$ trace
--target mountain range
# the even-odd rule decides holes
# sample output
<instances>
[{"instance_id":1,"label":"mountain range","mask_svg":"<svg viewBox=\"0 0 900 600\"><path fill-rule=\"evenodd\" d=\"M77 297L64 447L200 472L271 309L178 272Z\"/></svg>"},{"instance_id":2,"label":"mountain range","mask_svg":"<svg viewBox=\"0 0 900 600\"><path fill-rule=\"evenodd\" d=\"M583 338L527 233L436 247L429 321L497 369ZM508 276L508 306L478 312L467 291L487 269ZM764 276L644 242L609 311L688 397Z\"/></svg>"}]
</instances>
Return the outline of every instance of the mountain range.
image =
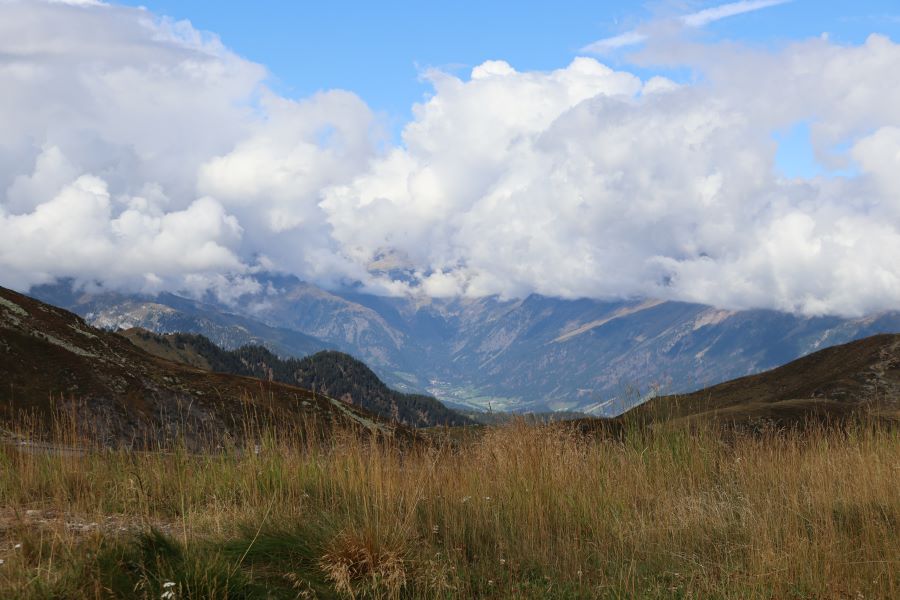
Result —
<instances>
[{"instance_id":1,"label":"mountain range","mask_svg":"<svg viewBox=\"0 0 900 600\"><path fill-rule=\"evenodd\" d=\"M52 425L59 408L72 417L79 432L104 445L157 446L181 435L199 447L204 439L219 444L224 440L241 438L248 417L283 420L313 419L324 425L340 422L390 435L412 436L405 426L470 425L472 421L450 410L431 397L406 394L388 388L363 363L344 353L327 350L302 358L281 359L263 346L247 346L225 351L200 334L159 334L136 328L116 332L95 328L72 313L0 287L0 423L13 423L26 414L45 427ZM712 420L753 426L762 422L786 425L860 415L894 423L900 422L900 334L882 334L826 348L764 372L731 380L688 394L658 396L626 411L619 419L580 419L584 427L592 428L645 421L674 423Z\"/></svg>"},{"instance_id":2,"label":"mountain range","mask_svg":"<svg viewBox=\"0 0 900 600\"><path fill-rule=\"evenodd\" d=\"M604 416L617 415L649 397L687 392L775 367L820 349L876 334L900 331L900 310L860 318L808 317L769 310L728 311L704 305L648 299L609 301L589 299L569 300L532 295L522 299L474 298L382 297L351 289L329 291L291 276L260 275L261 290L228 303L210 297L190 299L170 294L149 295L78 291L69 281L32 289L32 295L80 314L92 325L108 328L140 327L163 334L178 331L202 334L228 350L247 344L261 344L283 358L301 356L330 348L346 352L367 363L385 382L401 391L432 394L450 407L498 411L581 411Z\"/></svg>"}]
</instances>

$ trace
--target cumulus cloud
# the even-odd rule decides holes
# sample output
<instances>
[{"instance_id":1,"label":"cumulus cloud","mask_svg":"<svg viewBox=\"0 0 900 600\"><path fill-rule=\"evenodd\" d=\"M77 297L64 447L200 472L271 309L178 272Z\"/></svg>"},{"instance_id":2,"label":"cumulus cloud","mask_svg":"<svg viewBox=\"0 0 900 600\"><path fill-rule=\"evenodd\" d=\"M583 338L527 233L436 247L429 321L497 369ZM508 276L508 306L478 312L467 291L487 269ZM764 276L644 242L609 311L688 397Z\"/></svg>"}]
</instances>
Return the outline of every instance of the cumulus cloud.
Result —
<instances>
[{"instance_id":1,"label":"cumulus cloud","mask_svg":"<svg viewBox=\"0 0 900 600\"><path fill-rule=\"evenodd\" d=\"M626 73L614 72L587 58L554 73L522 73L492 67L489 80L473 74L467 82L441 74L435 81L435 97L417 108L415 121L406 128L403 148L397 149L350 185L331 188L323 205L343 247L364 263L390 248L402 250L427 290L439 290L440 295L526 294L531 292L568 297L648 296L701 302L736 308L767 307L809 314L858 314L897 306L900 293L900 268L893 252L900 240L897 127L887 124L900 123L900 87L886 74L900 63L900 47L876 35L859 47L840 47L818 40L796 44L772 55L739 50L703 53L707 82L683 86L657 77L644 83ZM861 175L852 178L785 179L774 164L776 145L770 133L800 121L809 121L818 154L838 160L834 147L846 143ZM371 222L397 223L397 230L373 228Z\"/></svg>"},{"instance_id":2,"label":"cumulus cloud","mask_svg":"<svg viewBox=\"0 0 900 600\"><path fill-rule=\"evenodd\" d=\"M329 240L317 202L321 189L360 170L379 139L373 117L366 105L351 93L335 91L297 102L275 96L265 87L266 69L229 52L214 35L198 32L189 23L160 18L144 10L85 2L10 2L0 3L0 209L0 283L26 288L61 276L151 292L161 289L203 291L204 285L223 297L241 289L247 273L272 264L267 255L285 259L282 268L301 269L304 276L343 278L353 270Z\"/></svg>"},{"instance_id":3,"label":"cumulus cloud","mask_svg":"<svg viewBox=\"0 0 900 600\"><path fill-rule=\"evenodd\" d=\"M502 60L485 61L464 77L430 70L431 95L416 106L397 146L387 144L376 115L352 92L332 90L301 99L281 98L266 87L266 69L233 54L215 37L137 9L112 6L0 2L0 90L0 181L0 284L23 288L64 276L121 288L215 293L224 299L259 290L252 276L261 270L285 271L324 285L358 282L375 293L481 296L648 297L708 303L730 308L768 307L808 314L857 315L899 306L900 297L900 117L900 46L877 34L855 47L814 38L773 52L672 40L651 41L639 57L642 65L687 66L702 74L697 83L679 84L661 77L642 78L583 57L550 72L522 72ZM772 133L807 122L817 159L831 169L854 168L854 176L784 177L775 163L777 146ZM775 2L725 4L732 12Z\"/></svg>"},{"instance_id":4,"label":"cumulus cloud","mask_svg":"<svg viewBox=\"0 0 900 600\"><path fill-rule=\"evenodd\" d=\"M210 198L200 198L182 210L163 212L150 198L130 197L121 211L115 211L106 182L96 176L82 175L29 213L8 215L0 214L0 262L4 267L6 283L20 288L35 283L47 283L64 274L85 274L102 279L106 284L158 291L169 286L194 287L198 293L207 290L220 273L242 274L247 268L230 248L240 238L242 230L235 217L227 215L218 202Z\"/></svg>"}]
</instances>

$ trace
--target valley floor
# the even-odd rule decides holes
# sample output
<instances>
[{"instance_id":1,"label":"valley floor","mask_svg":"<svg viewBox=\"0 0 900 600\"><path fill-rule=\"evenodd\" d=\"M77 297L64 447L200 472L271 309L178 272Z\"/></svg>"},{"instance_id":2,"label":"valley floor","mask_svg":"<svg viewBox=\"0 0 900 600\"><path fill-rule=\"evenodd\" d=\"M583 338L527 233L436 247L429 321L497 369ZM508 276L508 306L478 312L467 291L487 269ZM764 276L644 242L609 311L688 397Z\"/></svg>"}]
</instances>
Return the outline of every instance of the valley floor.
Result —
<instances>
[{"instance_id":1,"label":"valley floor","mask_svg":"<svg viewBox=\"0 0 900 600\"><path fill-rule=\"evenodd\" d=\"M876 428L739 435L679 429L633 430L616 439L589 437L567 426L513 424L434 439L411 448L341 434L328 443L303 442L297 431L263 439L258 451L195 455L182 450L154 454L96 450L84 453L22 452L8 445L0 451L0 598L694 598L900 598L900 433Z\"/></svg>"}]
</instances>

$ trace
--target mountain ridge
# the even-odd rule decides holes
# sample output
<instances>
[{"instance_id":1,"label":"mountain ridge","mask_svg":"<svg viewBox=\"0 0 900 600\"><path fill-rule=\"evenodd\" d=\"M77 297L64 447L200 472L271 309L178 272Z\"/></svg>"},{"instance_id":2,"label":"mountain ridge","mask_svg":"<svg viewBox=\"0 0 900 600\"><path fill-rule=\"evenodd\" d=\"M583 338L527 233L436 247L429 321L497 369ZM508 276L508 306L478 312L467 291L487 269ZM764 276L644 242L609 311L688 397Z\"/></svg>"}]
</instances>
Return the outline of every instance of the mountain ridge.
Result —
<instances>
[{"instance_id":1,"label":"mountain ridge","mask_svg":"<svg viewBox=\"0 0 900 600\"><path fill-rule=\"evenodd\" d=\"M262 346L245 346L229 351L223 350L199 334L158 334L141 329L130 329L119 333L146 352L165 358L173 358L202 369L252 377L285 383L321 393L361 407L385 420L399 422L411 427L448 426L471 425L472 421L450 410L434 398L422 395L406 394L390 389L365 364L349 355L335 351L321 351L307 357L281 359Z\"/></svg>"},{"instance_id":2,"label":"mountain ridge","mask_svg":"<svg viewBox=\"0 0 900 600\"><path fill-rule=\"evenodd\" d=\"M21 418L36 419L43 429L50 427L59 410L72 417L83 433L102 445L159 446L180 438L191 447L245 437L248 416L282 424L309 422L324 432L339 424L384 435L410 436L402 426L381 422L367 411L314 392L276 382L205 371L148 354L119 335L93 327L74 314L0 286L0 381L0 422L13 425Z\"/></svg>"},{"instance_id":3,"label":"mountain ridge","mask_svg":"<svg viewBox=\"0 0 900 600\"><path fill-rule=\"evenodd\" d=\"M734 423L764 420L783 425L798 424L806 420L840 420L854 416L863 418L886 419L900 424L900 334L880 334L842 344L828 347L768 371L731 380L688 394L653 398L625 413L622 418L629 420L664 422L711 420Z\"/></svg>"}]
</instances>

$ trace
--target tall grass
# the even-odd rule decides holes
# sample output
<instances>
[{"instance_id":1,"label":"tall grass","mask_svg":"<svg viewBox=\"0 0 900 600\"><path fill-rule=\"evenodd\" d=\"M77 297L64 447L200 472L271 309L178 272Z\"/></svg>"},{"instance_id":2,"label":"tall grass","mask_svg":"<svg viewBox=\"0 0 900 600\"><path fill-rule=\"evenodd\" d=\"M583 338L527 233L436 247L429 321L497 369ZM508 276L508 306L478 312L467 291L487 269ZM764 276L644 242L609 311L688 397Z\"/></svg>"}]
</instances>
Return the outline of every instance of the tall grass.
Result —
<instances>
[{"instance_id":1,"label":"tall grass","mask_svg":"<svg viewBox=\"0 0 900 600\"><path fill-rule=\"evenodd\" d=\"M257 446L196 455L179 446L166 453L90 450L84 453L26 452L7 446L0 454L0 597L291 598L576 598L900 598L900 437L896 430L864 426L726 435L712 428L633 428L614 438L580 433L572 426L518 423L474 432L458 442L437 434L431 443L397 444L340 431L327 441L291 429L261 437Z\"/></svg>"}]
</instances>

